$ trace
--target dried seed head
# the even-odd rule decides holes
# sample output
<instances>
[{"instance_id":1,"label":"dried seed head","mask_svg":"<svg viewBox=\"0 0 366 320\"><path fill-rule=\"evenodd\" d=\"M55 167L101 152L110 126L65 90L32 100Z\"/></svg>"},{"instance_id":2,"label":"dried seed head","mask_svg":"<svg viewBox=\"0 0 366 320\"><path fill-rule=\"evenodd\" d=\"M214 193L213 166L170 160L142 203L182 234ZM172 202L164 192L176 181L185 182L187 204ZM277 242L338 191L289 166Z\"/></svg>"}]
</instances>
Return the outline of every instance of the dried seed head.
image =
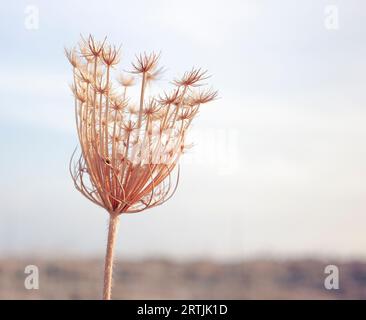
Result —
<instances>
[{"instance_id":1,"label":"dried seed head","mask_svg":"<svg viewBox=\"0 0 366 320\"><path fill-rule=\"evenodd\" d=\"M90 54L89 47L82 42L82 41L80 42L79 43L79 47L80 53L79 53L81 57L85 58L88 63L90 63L94 62L94 58L92 54Z\"/></svg>"},{"instance_id":2,"label":"dried seed head","mask_svg":"<svg viewBox=\"0 0 366 320\"><path fill-rule=\"evenodd\" d=\"M77 69L78 72L76 74L77 78L81 81L87 84L88 84L92 83L93 79L92 75L88 73L86 66L82 66Z\"/></svg>"},{"instance_id":3,"label":"dried seed head","mask_svg":"<svg viewBox=\"0 0 366 320\"><path fill-rule=\"evenodd\" d=\"M165 109L164 111L162 107L157 111L155 112L151 115L151 120L162 120L165 116L166 114Z\"/></svg>"},{"instance_id":4,"label":"dried seed head","mask_svg":"<svg viewBox=\"0 0 366 320\"><path fill-rule=\"evenodd\" d=\"M161 106L159 106L158 102L154 99L150 99L148 103L145 107L143 111L144 115L150 118L160 110Z\"/></svg>"},{"instance_id":5,"label":"dried seed head","mask_svg":"<svg viewBox=\"0 0 366 320\"><path fill-rule=\"evenodd\" d=\"M121 141L122 143L122 136L118 135L110 135L110 139L116 143L119 144Z\"/></svg>"},{"instance_id":6,"label":"dried seed head","mask_svg":"<svg viewBox=\"0 0 366 320\"><path fill-rule=\"evenodd\" d=\"M165 92L161 95L159 96L159 100L158 100L160 104L165 105L163 106L174 104L177 100L179 96L179 89L175 89L169 94Z\"/></svg>"},{"instance_id":7,"label":"dried seed head","mask_svg":"<svg viewBox=\"0 0 366 320\"><path fill-rule=\"evenodd\" d=\"M73 93L74 97L78 100L83 103L86 101L86 91L81 87L74 84L71 84L70 87Z\"/></svg>"},{"instance_id":8,"label":"dried seed head","mask_svg":"<svg viewBox=\"0 0 366 320\"><path fill-rule=\"evenodd\" d=\"M158 62L160 58L160 54L157 54L153 52L149 54L144 53L137 56L136 57L137 61L131 64L133 65L134 70L130 72L133 73L137 73L135 74L142 73L151 73L151 74L155 72L157 68Z\"/></svg>"},{"instance_id":9,"label":"dried seed head","mask_svg":"<svg viewBox=\"0 0 366 320\"><path fill-rule=\"evenodd\" d=\"M79 58L75 49L67 50L69 49L64 48L65 54L70 63L74 68L78 68L80 66L81 62Z\"/></svg>"},{"instance_id":10,"label":"dried seed head","mask_svg":"<svg viewBox=\"0 0 366 320\"><path fill-rule=\"evenodd\" d=\"M180 115L179 114L178 120L182 120L181 121L193 119L197 114L198 113L198 109L189 108L185 108L187 109L184 109Z\"/></svg>"},{"instance_id":11,"label":"dried seed head","mask_svg":"<svg viewBox=\"0 0 366 320\"><path fill-rule=\"evenodd\" d=\"M207 76L207 71L203 71L200 69L196 69L192 68L192 70L188 72L185 72L182 78L174 80L173 83L174 84L179 87L179 86L188 87L197 87L203 85L201 82L200 84L200 82L209 78L209 76Z\"/></svg>"},{"instance_id":12,"label":"dried seed head","mask_svg":"<svg viewBox=\"0 0 366 320\"><path fill-rule=\"evenodd\" d=\"M96 82L92 84L93 87L96 92L102 95L106 94L110 89L111 85L110 83L104 82L102 78L98 78Z\"/></svg>"},{"instance_id":13,"label":"dried seed head","mask_svg":"<svg viewBox=\"0 0 366 320\"><path fill-rule=\"evenodd\" d=\"M192 92L193 87L201 86L203 80L207 79L206 71L195 69L185 73L182 78L174 81L175 87L173 91L147 99L150 89L147 85L161 75L163 69L158 66L160 54L140 54L132 65L133 69L131 73L142 75L140 93L138 106L129 102L126 88L135 84L135 77L122 75L117 79L122 88L113 90L111 70L119 61L119 50L103 41L99 43L90 35L87 40L83 38L79 45L80 50L65 51L67 57L73 67L74 79L72 90L76 100L75 111L82 154L75 165L72 175L76 188L89 199L105 208L110 214L133 213L162 204L171 196L175 189L170 177L180 155L187 147L185 143L186 132L192 120L198 113L200 104L214 100L218 94L212 90L204 90L197 93ZM89 184L84 175L89 175Z\"/></svg>"},{"instance_id":14,"label":"dried seed head","mask_svg":"<svg viewBox=\"0 0 366 320\"><path fill-rule=\"evenodd\" d=\"M128 105L128 101L127 99L123 99L120 97L118 97L112 96L110 100L110 104L112 109L119 111L121 111L125 109Z\"/></svg>"},{"instance_id":15,"label":"dried seed head","mask_svg":"<svg viewBox=\"0 0 366 320\"><path fill-rule=\"evenodd\" d=\"M84 55L86 57L91 56L95 58L100 57L102 53L103 48L106 40L106 36L105 38L103 41L103 42L96 41L90 34L88 38L86 41L83 37L82 40L83 44L82 45L86 50L83 51L85 52Z\"/></svg>"},{"instance_id":16,"label":"dried seed head","mask_svg":"<svg viewBox=\"0 0 366 320\"><path fill-rule=\"evenodd\" d=\"M134 130L138 128L137 125L137 123L130 121L122 123L122 126L121 126L126 133L130 133Z\"/></svg>"},{"instance_id":17,"label":"dried seed head","mask_svg":"<svg viewBox=\"0 0 366 320\"><path fill-rule=\"evenodd\" d=\"M192 95L188 100L188 104L191 105L191 106L204 104L212 101L216 99L217 99L218 92L211 89L207 89L209 90L204 90L195 94Z\"/></svg>"},{"instance_id":18,"label":"dried seed head","mask_svg":"<svg viewBox=\"0 0 366 320\"><path fill-rule=\"evenodd\" d=\"M102 58L104 62L107 66L112 66L118 64L120 60L120 48L118 49L117 50L115 46L107 45L109 46L104 46L102 50Z\"/></svg>"},{"instance_id":19,"label":"dried seed head","mask_svg":"<svg viewBox=\"0 0 366 320\"><path fill-rule=\"evenodd\" d=\"M162 74L164 73L165 69L162 67L156 70L152 71L146 73L146 79L147 83L160 79Z\"/></svg>"},{"instance_id":20,"label":"dried seed head","mask_svg":"<svg viewBox=\"0 0 366 320\"><path fill-rule=\"evenodd\" d=\"M127 109L128 109L127 111L132 115L137 115L139 112L139 110L135 104L129 104Z\"/></svg>"},{"instance_id":21,"label":"dried seed head","mask_svg":"<svg viewBox=\"0 0 366 320\"><path fill-rule=\"evenodd\" d=\"M135 78L132 76L124 76L121 73L117 79L118 83L119 82L121 86L125 87L129 87L135 85Z\"/></svg>"}]
</instances>

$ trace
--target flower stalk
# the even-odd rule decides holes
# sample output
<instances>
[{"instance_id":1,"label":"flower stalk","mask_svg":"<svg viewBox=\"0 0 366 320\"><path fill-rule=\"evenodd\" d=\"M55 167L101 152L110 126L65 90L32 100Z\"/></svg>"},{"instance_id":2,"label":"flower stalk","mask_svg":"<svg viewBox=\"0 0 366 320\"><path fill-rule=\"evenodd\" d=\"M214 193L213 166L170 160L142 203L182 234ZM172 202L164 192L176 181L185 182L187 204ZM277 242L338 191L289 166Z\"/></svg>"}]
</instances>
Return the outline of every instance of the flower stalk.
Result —
<instances>
[{"instance_id":1,"label":"flower stalk","mask_svg":"<svg viewBox=\"0 0 366 320\"><path fill-rule=\"evenodd\" d=\"M118 231L119 220L119 216L112 213L110 215L109 221L108 236L106 252L105 258L104 279L103 296L103 300L111 300L112 280L114 256L116 239Z\"/></svg>"}]
</instances>

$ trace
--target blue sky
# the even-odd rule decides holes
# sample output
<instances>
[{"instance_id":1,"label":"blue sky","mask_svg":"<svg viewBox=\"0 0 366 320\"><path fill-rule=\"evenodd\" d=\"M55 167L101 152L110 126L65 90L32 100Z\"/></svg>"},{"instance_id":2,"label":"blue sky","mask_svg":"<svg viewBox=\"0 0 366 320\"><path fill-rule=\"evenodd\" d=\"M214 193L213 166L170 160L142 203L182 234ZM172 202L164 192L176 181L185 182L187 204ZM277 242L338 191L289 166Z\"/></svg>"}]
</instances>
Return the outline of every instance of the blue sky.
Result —
<instances>
[{"instance_id":1,"label":"blue sky","mask_svg":"<svg viewBox=\"0 0 366 320\"><path fill-rule=\"evenodd\" d=\"M104 253L107 214L86 200L74 189L67 170L69 158L77 142L74 126L73 102L68 85L71 79L71 71L63 52L63 46L73 46L79 39L79 34L92 34L122 45L122 64L118 70L128 69L135 53L153 50L162 52L161 63L168 68L162 80L156 84L156 90L167 88L169 80L194 66L202 66L213 75L209 82L220 91L220 99L204 108L195 124L193 139L196 144L182 164L182 180L175 197L163 206L134 216L122 217L117 253L128 256L165 256L177 258L194 258L206 256L222 259L262 255L279 256L324 255L347 257L365 257L366 142L365 110L366 96L366 23L364 19L366 4L362 1L263 1L105 1L63 1L58 4L47 1L20 1L0 4L0 38L2 46L0 64L0 142L3 151L0 163L2 202L0 208L0 252L7 254L53 254L66 253L95 255ZM34 30L25 29L26 9L29 4L39 9L39 28ZM339 28L331 31L325 27L326 7L334 4L338 10Z\"/></svg>"}]
</instances>

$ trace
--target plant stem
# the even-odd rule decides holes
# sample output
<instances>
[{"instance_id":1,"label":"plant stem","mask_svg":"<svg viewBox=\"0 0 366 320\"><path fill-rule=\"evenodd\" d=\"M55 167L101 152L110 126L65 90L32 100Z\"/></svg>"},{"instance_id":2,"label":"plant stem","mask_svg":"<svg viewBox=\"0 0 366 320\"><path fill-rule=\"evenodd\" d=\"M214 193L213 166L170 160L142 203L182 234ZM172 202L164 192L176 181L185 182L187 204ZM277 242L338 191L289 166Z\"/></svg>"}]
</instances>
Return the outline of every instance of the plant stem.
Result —
<instances>
[{"instance_id":1,"label":"plant stem","mask_svg":"<svg viewBox=\"0 0 366 320\"><path fill-rule=\"evenodd\" d=\"M110 214L109 228L108 235L107 246L105 260L104 279L103 300L111 300L112 277L113 269L114 251L118 225L119 221L119 216L115 214Z\"/></svg>"}]
</instances>

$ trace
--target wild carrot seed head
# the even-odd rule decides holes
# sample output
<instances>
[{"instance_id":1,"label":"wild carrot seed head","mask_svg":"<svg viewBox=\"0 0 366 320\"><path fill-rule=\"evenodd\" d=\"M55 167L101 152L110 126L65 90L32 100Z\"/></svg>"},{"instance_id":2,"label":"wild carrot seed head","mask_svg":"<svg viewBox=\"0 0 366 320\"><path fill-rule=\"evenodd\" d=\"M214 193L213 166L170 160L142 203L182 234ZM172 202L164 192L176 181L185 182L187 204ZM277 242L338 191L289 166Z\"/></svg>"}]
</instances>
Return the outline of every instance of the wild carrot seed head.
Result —
<instances>
[{"instance_id":1,"label":"wild carrot seed head","mask_svg":"<svg viewBox=\"0 0 366 320\"><path fill-rule=\"evenodd\" d=\"M202 81L208 78L207 72L200 69L193 69L187 72L179 79L173 81L175 88L168 93L164 92L156 97L149 95L149 88L147 84L151 83L159 77L162 71L158 66L160 54L152 53L148 54L144 53L136 56L136 61L132 63L133 69L131 73L140 74L140 94L137 100L130 98L130 87L136 83L135 77L120 75L117 80L121 86L113 86L110 73L120 60L120 50L105 41L98 41L90 36L79 43L79 50L64 51L73 68L74 82L71 88L75 99L76 125L80 142L81 154L70 169L75 186L84 196L114 215L137 212L162 204L169 199L176 190L179 174L175 183L172 178L174 169L178 168L178 160L186 148L185 136L190 123L198 113L200 105L214 100L217 96L217 92L212 90L204 90L194 93L193 88L203 85Z\"/></svg>"},{"instance_id":2,"label":"wild carrot seed head","mask_svg":"<svg viewBox=\"0 0 366 320\"><path fill-rule=\"evenodd\" d=\"M132 73L147 73L149 72L150 74L154 73L157 69L158 63L160 58L160 54L157 54L153 52L149 54L144 53L139 55L138 57L136 54L136 62L133 62L132 65L134 70L130 72Z\"/></svg>"}]
</instances>

